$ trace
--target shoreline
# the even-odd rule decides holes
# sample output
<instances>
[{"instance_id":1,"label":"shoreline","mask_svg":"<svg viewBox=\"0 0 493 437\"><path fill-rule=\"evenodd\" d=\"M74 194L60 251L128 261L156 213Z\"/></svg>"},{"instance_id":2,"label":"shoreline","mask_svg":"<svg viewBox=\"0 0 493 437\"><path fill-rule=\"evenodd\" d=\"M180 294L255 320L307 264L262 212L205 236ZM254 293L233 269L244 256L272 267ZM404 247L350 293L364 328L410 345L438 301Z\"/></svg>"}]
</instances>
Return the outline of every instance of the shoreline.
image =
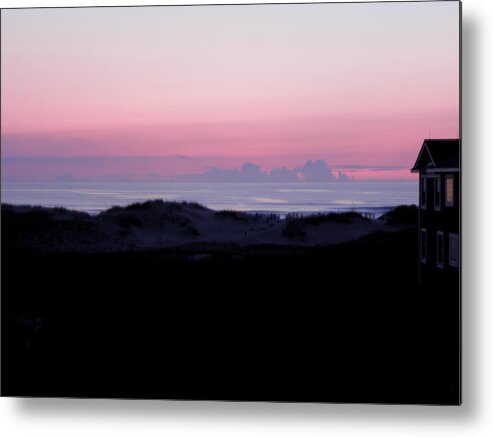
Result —
<instances>
[{"instance_id":1,"label":"shoreline","mask_svg":"<svg viewBox=\"0 0 493 437\"><path fill-rule=\"evenodd\" d=\"M226 210L233 210L250 213L275 213L283 215L294 212L304 214L338 212L374 212L378 215L402 204L418 204L418 188L413 182L405 181L398 184L386 182L362 182L353 181L334 183L259 183L255 184L237 183L222 184L214 183L156 183L144 182L106 183L60 182L24 183L2 183L1 196L2 202L17 205L37 205L47 207L63 207L95 215L113 206L125 207L135 202L142 202L153 199L173 202L190 201L199 203L215 211Z\"/></svg>"},{"instance_id":2,"label":"shoreline","mask_svg":"<svg viewBox=\"0 0 493 437\"><path fill-rule=\"evenodd\" d=\"M396 208L403 205L397 205L370 206L354 207L329 208L315 211L305 210L296 211L288 210L250 209L229 209L225 208L221 209L211 208L207 208L216 212L227 211L232 211L244 214L254 215L258 214L265 215L273 214L278 215L282 219L291 214L299 214L306 217L313 215L324 214L341 214L353 212L359 214L366 214L364 213L374 214L377 219ZM87 208L75 206L69 207L58 204L38 205L32 205L21 203L6 203L2 204L8 207L29 208L56 209L65 209L70 211L89 214L91 217L95 217L109 209L117 207L121 208L125 208L133 204L131 203L121 206L117 205L103 208ZM186 200L178 200L176 201L168 201L178 203L187 202ZM160 199L149 199L152 200L162 200ZM164 203L167 201L163 199Z\"/></svg>"},{"instance_id":3,"label":"shoreline","mask_svg":"<svg viewBox=\"0 0 493 437\"><path fill-rule=\"evenodd\" d=\"M256 215L256 214L267 215L273 214L278 215L282 219L291 214L298 214L305 216L334 213L339 214L354 212L354 213L363 214L367 213L374 214L376 219L397 208L404 205L400 204L391 204L391 205L338 207L330 207L320 210L301 210L257 209L239 209L217 208L202 206L216 212L227 211L231 211L243 214ZM10 202L1 204L6 207L25 208L58 209L64 209L75 212L86 213L93 217L95 217L114 207L125 208L136 203L142 203L156 201L160 201L172 203L191 203L186 200L170 200L155 198L150 198L141 202L133 202L123 205L116 205L97 208L85 208L82 206L66 206L56 203L43 205L39 204L12 203ZM417 206L416 204L406 205L407 206Z\"/></svg>"}]
</instances>

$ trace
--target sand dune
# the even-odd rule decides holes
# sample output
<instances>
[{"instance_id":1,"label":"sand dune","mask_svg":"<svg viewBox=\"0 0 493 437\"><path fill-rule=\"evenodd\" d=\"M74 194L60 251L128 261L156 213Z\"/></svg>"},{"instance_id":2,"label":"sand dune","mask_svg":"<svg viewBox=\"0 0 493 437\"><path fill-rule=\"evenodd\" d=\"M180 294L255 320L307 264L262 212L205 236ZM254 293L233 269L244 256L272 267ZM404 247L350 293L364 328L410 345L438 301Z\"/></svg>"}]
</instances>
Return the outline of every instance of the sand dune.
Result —
<instances>
[{"instance_id":1,"label":"sand dune","mask_svg":"<svg viewBox=\"0 0 493 437\"><path fill-rule=\"evenodd\" d=\"M377 231L390 232L414 225L413 215L415 207L400 207L377 220L368 219L356 213L326 214L281 218L276 215L243 213L231 211L215 211L194 203L154 200L125 207L114 207L95 216L59 208L50 208L6 205L2 205L3 241L15 248L27 248L44 251L91 252L163 248L204 243L221 243L243 245L282 245L311 246L336 244L354 240Z\"/></svg>"}]
</instances>

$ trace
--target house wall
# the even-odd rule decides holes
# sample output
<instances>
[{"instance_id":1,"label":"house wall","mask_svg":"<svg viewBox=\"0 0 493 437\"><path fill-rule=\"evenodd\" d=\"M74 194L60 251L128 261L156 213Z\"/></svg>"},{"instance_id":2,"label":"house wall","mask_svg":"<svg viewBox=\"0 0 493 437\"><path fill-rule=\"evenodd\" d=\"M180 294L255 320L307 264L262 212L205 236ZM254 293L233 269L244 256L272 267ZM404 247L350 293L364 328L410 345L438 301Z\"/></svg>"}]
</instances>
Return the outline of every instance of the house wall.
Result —
<instances>
[{"instance_id":1,"label":"house wall","mask_svg":"<svg viewBox=\"0 0 493 437\"><path fill-rule=\"evenodd\" d=\"M425 170L420 173L420 206L419 247L421 255L421 230L426 229L427 237L426 263L420 262L420 280L437 279L437 275L443 279L447 277L453 280L458 280L460 265L457 267L449 265L449 233L460 235L460 176L459 172L432 172ZM446 206L446 179L447 175L453 177L454 185L454 202L453 206ZM437 266L437 232L443 232L443 268ZM438 208L435 208L435 199L436 195L435 180L437 177L439 181L440 199ZM423 185L423 181L426 177L426 207L422 207Z\"/></svg>"}]
</instances>

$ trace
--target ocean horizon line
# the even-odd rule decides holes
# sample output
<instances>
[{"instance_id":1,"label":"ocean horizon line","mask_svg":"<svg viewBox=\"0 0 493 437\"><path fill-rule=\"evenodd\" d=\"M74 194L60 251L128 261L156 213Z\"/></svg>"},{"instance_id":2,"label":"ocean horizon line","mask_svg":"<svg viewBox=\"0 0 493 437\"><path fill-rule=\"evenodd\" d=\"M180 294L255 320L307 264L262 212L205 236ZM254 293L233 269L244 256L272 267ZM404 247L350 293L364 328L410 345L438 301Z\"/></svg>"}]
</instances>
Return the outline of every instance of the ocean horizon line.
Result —
<instances>
[{"instance_id":1,"label":"ocean horizon line","mask_svg":"<svg viewBox=\"0 0 493 437\"><path fill-rule=\"evenodd\" d=\"M157 199L165 201L180 201L195 202L215 210L228 210L285 214L290 213L311 213L357 209L370 212L375 208L389 208L395 206L408 204L417 204L417 185L414 181L390 182L361 182L357 181L332 183L328 182L264 182L260 183L230 182L226 183L212 182L156 182L152 181L140 182L79 182L75 181L21 182L15 181L2 183L1 190L1 202L19 205L38 205L48 207L61 207L96 213L114 206L126 206L133 203Z\"/></svg>"},{"instance_id":2,"label":"ocean horizon line","mask_svg":"<svg viewBox=\"0 0 493 437\"><path fill-rule=\"evenodd\" d=\"M374 179L362 179L350 178L346 180L337 179L325 181L291 181L287 182L253 181L193 181L173 179L84 179L65 179L61 178L41 179L26 179L0 178L0 183L156 183L203 184L257 184L288 185L293 184L304 185L309 184L358 183L387 183L402 182L406 183L413 182L418 183L417 178L412 178L406 179L400 178L390 179L392 178Z\"/></svg>"},{"instance_id":3,"label":"ocean horizon line","mask_svg":"<svg viewBox=\"0 0 493 437\"><path fill-rule=\"evenodd\" d=\"M399 207L418 206L415 204L403 204L372 206L360 206L334 207L322 210L312 211L314 210L271 210L265 209L241 210L226 208L220 209L203 205L197 202L182 200L167 200L163 199L149 198L148 200L144 200L123 205L114 205L95 208L90 209L78 207L74 205L62 205L56 204L46 205L2 202L3 207L43 209L65 209L69 211L86 213L92 216L96 216L115 208L120 208L125 209L129 207L143 205L150 202L161 201L165 203L176 204L197 204L201 207L216 212L232 212L241 214L269 216L273 215L277 216L281 219L285 219L288 215L298 215L304 217L324 215L334 213L339 214L350 213L352 212L362 214L372 214L377 218Z\"/></svg>"}]
</instances>

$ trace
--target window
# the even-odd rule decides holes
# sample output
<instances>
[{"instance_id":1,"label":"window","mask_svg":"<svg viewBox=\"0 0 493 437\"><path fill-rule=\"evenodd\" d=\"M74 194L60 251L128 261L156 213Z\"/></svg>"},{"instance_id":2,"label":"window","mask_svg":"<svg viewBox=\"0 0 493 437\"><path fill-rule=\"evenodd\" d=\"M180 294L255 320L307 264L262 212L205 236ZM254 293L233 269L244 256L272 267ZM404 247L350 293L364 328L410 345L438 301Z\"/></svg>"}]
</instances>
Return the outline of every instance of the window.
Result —
<instances>
[{"instance_id":1,"label":"window","mask_svg":"<svg viewBox=\"0 0 493 437\"><path fill-rule=\"evenodd\" d=\"M440 210L441 206L441 180L440 176L436 176L434 179L434 190L435 194L434 199L434 204L435 210Z\"/></svg>"},{"instance_id":2,"label":"window","mask_svg":"<svg viewBox=\"0 0 493 437\"><path fill-rule=\"evenodd\" d=\"M446 183L445 187L446 191L446 200L445 202L446 206L454 206L454 181L453 176L446 176L446 180L445 178Z\"/></svg>"},{"instance_id":3,"label":"window","mask_svg":"<svg viewBox=\"0 0 493 437\"><path fill-rule=\"evenodd\" d=\"M458 234L451 234L453 233L449 234L449 265L453 267L458 267L459 259L459 241Z\"/></svg>"},{"instance_id":4,"label":"window","mask_svg":"<svg viewBox=\"0 0 493 437\"><path fill-rule=\"evenodd\" d=\"M427 230L425 229L421 229L421 242L420 246L421 256L421 261L422 263L426 263L427 259Z\"/></svg>"},{"instance_id":5,"label":"window","mask_svg":"<svg viewBox=\"0 0 493 437\"><path fill-rule=\"evenodd\" d=\"M437 231L437 267L439 268L443 268L444 266L444 233L441 231Z\"/></svg>"},{"instance_id":6,"label":"window","mask_svg":"<svg viewBox=\"0 0 493 437\"><path fill-rule=\"evenodd\" d=\"M424 176L422 176L421 179L421 208L425 209L427 205L427 178Z\"/></svg>"}]
</instances>

